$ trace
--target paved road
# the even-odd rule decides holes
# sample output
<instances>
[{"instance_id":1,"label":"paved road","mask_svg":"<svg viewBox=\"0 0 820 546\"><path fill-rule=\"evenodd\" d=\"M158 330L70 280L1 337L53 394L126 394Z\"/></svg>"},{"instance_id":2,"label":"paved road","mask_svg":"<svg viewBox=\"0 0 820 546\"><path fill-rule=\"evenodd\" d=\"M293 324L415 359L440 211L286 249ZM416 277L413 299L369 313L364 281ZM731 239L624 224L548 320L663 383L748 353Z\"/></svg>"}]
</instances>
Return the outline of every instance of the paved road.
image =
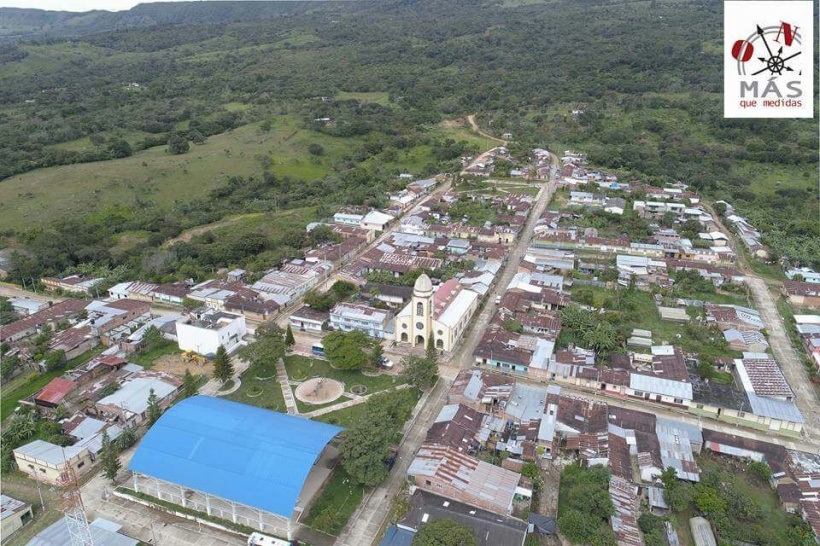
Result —
<instances>
[{"instance_id":1,"label":"paved road","mask_svg":"<svg viewBox=\"0 0 820 546\"><path fill-rule=\"evenodd\" d=\"M438 382L407 433L400 447L399 458L388 479L367 497L336 542L337 546L365 546L375 543L389 513L393 500L400 490L405 480L407 468L424 439L427 431L444 405L451 380L460 370L471 366L473 361L472 355L493 315L495 308L495 297L502 294L517 271L519 263L524 256L532 236L534 225L547 206L554 190L554 184L549 184L541 189L519 238L509 253L501 275L492 290L488 293L486 302L479 316L471 321L471 328L446 364L441 366L442 379ZM557 168L557 161L552 164Z\"/></svg>"},{"instance_id":2,"label":"paved road","mask_svg":"<svg viewBox=\"0 0 820 546\"><path fill-rule=\"evenodd\" d=\"M750 429L707 418L702 419L684 410L679 410L669 406L635 398L618 397L591 389L559 383L553 383L562 388L562 393L581 398L603 402L613 407L618 406L654 414L658 416L688 423L712 430L767 442L775 441L788 449L816 453L820 447L820 442L805 438L801 439L797 438L792 439L781 436L774 437L768 431ZM516 381L520 383L545 386L543 383L518 375Z\"/></svg>"},{"instance_id":3,"label":"paved road","mask_svg":"<svg viewBox=\"0 0 820 546\"><path fill-rule=\"evenodd\" d=\"M246 544L246 539L210 528L200 527L197 523L166 515L134 502L116 497L111 492L115 487L100 472L81 487L84 504L90 520L102 517L122 524L124 533L148 544L157 544L163 546L241 546ZM135 448L131 448L121 455L122 466L126 468Z\"/></svg>"},{"instance_id":4,"label":"paved road","mask_svg":"<svg viewBox=\"0 0 820 546\"><path fill-rule=\"evenodd\" d=\"M389 478L369 494L360 506L336 542L336 546L364 546L372 544L377 540L383 524L389 513L393 500L400 491L405 480L406 473L415 453L425 438L426 433L443 406L450 383L442 378L430 393L429 397L406 434L399 450L398 458Z\"/></svg>"},{"instance_id":5,"label":"paved road","mask_svg":"<svg viewBox=\"0 0 820 546\"><path fill-rule=\"evenodd\" d=\"M4 282L0 284L0 296L12 298L13 297L23 297L43 302L51 301L56 303L57 302L64 301L66 298L49 293L35 292L24 290L16 285Z\"/></svg>"}]
</instances>

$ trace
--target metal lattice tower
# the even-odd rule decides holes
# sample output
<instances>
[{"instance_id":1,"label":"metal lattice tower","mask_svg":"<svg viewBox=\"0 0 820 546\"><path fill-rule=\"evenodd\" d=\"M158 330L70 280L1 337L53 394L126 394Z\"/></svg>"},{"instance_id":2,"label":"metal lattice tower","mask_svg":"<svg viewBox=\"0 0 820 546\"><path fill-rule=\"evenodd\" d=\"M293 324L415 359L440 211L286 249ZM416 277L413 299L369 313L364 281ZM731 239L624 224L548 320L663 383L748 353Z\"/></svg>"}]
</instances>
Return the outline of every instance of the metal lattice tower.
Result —
<instances>
[{"instance_id":1,"label":"metal lattice tower","mask_svg":"<svg viewBox=\"0 0 820 546\"><path fill-rule=\"evenodd\" d=\"M87 518L77 478L73 468L67 458L65 461L65 470L61 476L60 483L65 489L63 496L62 507L66 522L70 538L70 546L94 546L89 524Z\"/></svg>"}]
</instances>

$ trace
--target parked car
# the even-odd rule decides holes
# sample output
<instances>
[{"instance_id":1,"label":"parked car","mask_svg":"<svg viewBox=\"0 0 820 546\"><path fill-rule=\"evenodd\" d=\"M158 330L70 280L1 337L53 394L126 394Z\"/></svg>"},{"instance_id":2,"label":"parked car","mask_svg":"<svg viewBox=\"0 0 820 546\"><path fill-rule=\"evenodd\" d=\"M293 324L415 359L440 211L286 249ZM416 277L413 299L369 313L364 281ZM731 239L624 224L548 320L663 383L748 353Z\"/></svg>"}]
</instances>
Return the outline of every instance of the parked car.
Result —
<instances>
[{"instance_id":1,"label":"parked car","mask_svg":"<svg viewBox=\"0 0 820 546\"><path fill-rule=\"evenodd\" d=\"M392 361L386 358L382 358L380 361L379 365L383 367L388 369L392 369L394 365Z\"/></svg>"}]
</instances>

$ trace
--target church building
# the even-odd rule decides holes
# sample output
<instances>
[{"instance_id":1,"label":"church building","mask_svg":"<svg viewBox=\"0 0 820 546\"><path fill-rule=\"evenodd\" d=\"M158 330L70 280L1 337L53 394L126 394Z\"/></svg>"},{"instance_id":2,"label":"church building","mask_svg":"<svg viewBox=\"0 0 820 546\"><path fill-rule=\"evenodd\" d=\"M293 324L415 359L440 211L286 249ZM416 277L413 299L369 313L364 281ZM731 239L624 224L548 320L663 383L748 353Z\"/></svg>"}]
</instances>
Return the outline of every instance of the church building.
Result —
<instances>
[{"instance_id":1,"label":"church building","mask_svg":"<svg viewBox=\"0 0 820 546\"><path fill-rule=\"evenodd\" d=\"M466 329L470 319L478 307L479 296L476 292L466 289L455 279L447 281L434 290L431 279L423 273L415 282L413 296L410 302L395 318L395 341L401 344L411 344L418 347L426 347L429 339L432 335L436 349L448 352L454 348Z\"/></svg>"}]
</instances>

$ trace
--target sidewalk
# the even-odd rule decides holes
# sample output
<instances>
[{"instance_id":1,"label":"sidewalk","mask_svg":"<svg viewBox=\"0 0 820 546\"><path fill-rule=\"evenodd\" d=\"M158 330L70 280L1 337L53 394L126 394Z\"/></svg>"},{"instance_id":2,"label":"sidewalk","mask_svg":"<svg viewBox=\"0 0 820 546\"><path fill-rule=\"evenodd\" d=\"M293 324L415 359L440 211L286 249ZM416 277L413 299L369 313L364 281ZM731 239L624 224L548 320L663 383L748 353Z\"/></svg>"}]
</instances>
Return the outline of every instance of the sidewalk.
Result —
<instances>
[{"instance_id":1,"label":"sidewalk","mask_svg":"<svg viewBox=\"0 0 820 546\"><path fill-rule=\"evenodd\" d=\"M298 415L299 413L298 408L296 404L295 399L287 374L283 359L279 358L276 364L276 376L282 391L288 414L293 415Z\"/></svg>"}]
</instances>

